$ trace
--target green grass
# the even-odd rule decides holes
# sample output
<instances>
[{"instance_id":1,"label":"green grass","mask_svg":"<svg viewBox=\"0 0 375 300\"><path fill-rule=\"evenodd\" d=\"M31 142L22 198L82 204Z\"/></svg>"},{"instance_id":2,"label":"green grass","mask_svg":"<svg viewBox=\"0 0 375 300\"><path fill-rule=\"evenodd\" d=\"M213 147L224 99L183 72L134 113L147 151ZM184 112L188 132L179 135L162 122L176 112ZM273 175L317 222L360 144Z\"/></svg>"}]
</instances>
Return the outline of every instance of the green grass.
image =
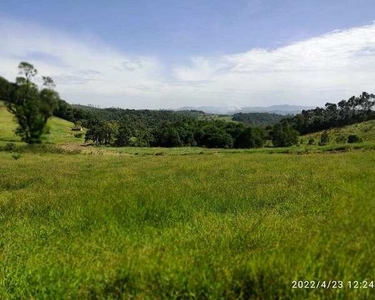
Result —
<instances>
[{"instance_id":1,"label":"green grass","mask_svg":"<svg viewBox=\"0 0 375 300\"><path fill-rule=\"evenodd\" d=\"M77 132L70 131L74 124L70 122L56 117L52 117L47 123L50 133L45 136L43 140L45 143L52 144L63 144L67 143L72 144L78 144L83 143L85 137L77 138L74 136ZM20 138L14 132L17 127L12 114L8 112L3 102L0 101L0 146L11 142L19 144L19 143L23 144Z\"/></svg>"},{"instance_id":2,"label":"green grass","mask_svg":"<svg viewBox=\"0 0 375 300\"><path fill-rule=\"evenodd\" d=\"M7 152L0 153L0 299L245 299L249 298L258 299L364 299L373 297L375 291L342 289L295 290L291 288L293 280L375 280L375 228L374 224L375 202L375 151L352 151L345 153L317 153L309 155L253 153L231 153L153 156L31 154L23 153L17 161Z\"/></svg>"},{"instance_id":3,"label":"green grass","mask_svg":"<svg viewBox=\"0 0 375 300\"><path fill-rule=\"evenodd\" d=\"M340 137L346 139L350 135L358 135L363 141L368 142L375 142L375 120L371 120L364 122L346 126L341 128L334 128L327 131L329 135L330 139L330 144L336 144L341 143L335 140ZM303 136L304 144L307 144L310 138L314 138L316 143L320 142L320 137L322 132L318 132Z\"/></svg>"}]
</instances>

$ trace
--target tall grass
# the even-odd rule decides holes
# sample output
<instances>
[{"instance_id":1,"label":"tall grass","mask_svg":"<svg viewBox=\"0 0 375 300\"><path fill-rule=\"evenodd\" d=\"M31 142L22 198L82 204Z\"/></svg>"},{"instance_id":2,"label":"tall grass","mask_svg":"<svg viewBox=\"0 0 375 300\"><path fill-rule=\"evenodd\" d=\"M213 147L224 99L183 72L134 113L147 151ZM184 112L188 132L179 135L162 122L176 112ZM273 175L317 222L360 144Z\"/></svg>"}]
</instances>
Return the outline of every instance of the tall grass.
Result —
<instances>
[{"instance_id":1,"label":"tall grass","mask_svg":"<svg viewBox=\"0 0 375 300\"><path fill-rule=\"evenodd\" d=\"M354 151L346 153L297 155L254 153L218 153L214 155L118 156L39 154L24 153L17 161L8 153L0 153L0 299L244 299L297 298L363 299L372 297L375 291L368 289L292 289L292 280L375 280L375 227L374 223L375 201L375 151Z\"/></svg>"}]
</instances>

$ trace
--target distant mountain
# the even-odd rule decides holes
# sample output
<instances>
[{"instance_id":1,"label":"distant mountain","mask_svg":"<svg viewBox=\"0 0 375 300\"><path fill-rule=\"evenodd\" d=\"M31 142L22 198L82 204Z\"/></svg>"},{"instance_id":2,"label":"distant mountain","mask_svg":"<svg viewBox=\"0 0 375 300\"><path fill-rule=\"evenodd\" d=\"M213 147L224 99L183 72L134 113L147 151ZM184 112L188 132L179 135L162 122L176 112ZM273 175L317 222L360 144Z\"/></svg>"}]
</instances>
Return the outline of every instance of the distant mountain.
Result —
<instances>
[{"instance_id":1,"label":"distant mountain","mask_svg":"<svg viewBox=\"0 0 375 300\"><path fill-rule=\"evenodd\" d=\"M249 107L227 106L217 106L219 107L211 106L189 107L183 107L177 110L197 110L202 111L206 113L213 114L217 114L232 115L236 113L259 112L263 112L279 114L284 115L292 115L300 113L303 110L311 109L315 107L306 106L288 105L272 105L274 106L262 107Z\"/></svg>"}]
</instances>

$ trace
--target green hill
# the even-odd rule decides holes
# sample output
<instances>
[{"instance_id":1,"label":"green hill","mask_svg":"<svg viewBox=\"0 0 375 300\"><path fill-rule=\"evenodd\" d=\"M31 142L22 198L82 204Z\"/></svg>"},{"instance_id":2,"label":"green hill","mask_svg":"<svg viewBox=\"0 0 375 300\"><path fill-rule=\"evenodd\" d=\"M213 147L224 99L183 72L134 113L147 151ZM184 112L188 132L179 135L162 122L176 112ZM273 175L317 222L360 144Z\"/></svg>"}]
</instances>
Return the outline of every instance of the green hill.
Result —
<instances>
[{"instance_id":1,"label":"green hill","mask_svg":"<svg viewBox=\"0 0 375 300\"><path fill-rule=\"evenodd\" d=\"M339 128L334 128L327 130L328 134L330 138L330 144L341 144L346 143L347 139L349 135L356 135L361 138L365 142L375 142L375 120L365 121L367 122L358 123ZM313 138L317 144L319 142L322 131L314 133L305 135L301 138L304 140L304 144L308 143L309 139Z\"/></svg>"},{"instance_id":2,"label":"green hill","mask_svg":"<svg viewBox=\"0 0 375 300\"><path fill-rule=\"evenodd\" d=\"M56 117L52 117L48 122L49 132L45 137L43 142L53 144L78 143L82 143L84 140L84 134L80 137L75 137L77 134L77 132L70 131L74 124L70 122ZM0 101L0 145L5 144L11 142L18 143L22 143L20 137L15 134L14 132L17 127L17 125L11 113L8 112L3 102Z\"/></svg>"}]
</instances>

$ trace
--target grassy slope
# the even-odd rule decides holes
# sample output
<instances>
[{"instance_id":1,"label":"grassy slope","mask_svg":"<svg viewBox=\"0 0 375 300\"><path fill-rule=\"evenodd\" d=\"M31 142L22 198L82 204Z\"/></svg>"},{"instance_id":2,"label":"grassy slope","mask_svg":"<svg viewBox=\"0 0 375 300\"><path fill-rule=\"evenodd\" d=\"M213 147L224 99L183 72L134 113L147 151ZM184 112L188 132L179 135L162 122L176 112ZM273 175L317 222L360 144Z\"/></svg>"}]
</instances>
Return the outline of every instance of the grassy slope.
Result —
<instances>
[{"instance_id":1,"label":"grassy slope","mask_svg":"<svg viewBox=\"0 0 375 300\"><path fill-rule=\"evenodd\" d=\"M252 295L257 299L291 298L302 299L364 299L374 293L370 290L329 289L297 290L291 288L292 280L375 280L375 229L374 225L375 203L375 151L302 155L232 154L149 157L128 157L91 155L23 154L19 160L13 160L8 153L0 152L0 253L0 298L72 299L117 298L137 295L137 299L161 299L170 298L247 299Z\"/></svg>"},{"instance_id":2,"label":"grassy slope","mask_svg":"<svg viewBox=\"0 0 375 300\"><path fill-rule=\"evenodd\" d=\"M74 125L70 122L59 118L53 117L49 120L48 125L50 129L50 134L45 135L45 142L54 144L71 143L82 143L85 138L75 138L74 136L75 132L72 132L71 129ZM10 142L16 142L21 143L20 137L16 136L14 132L17 126L12 115L7 110L3 102L0 101L0 145Z\"/></svg>"},{"instance_id":3,"label":"grassy slope","mask_svg":"<svg viewBox=\"0 0 375 300\"><path fill-rule=\"evenodd\" d=\"M375 120L364 122L346 126L341 128L334 128L327 131L330 137L330 144L336 144L336 138L341 136L346 138L350 135L353 134L357 135L362 138L366 142L375 142ZM304 140L306 144L311 137L315 139L316 143L318 143L320 139L321 131L316 133L309 134L302 137Z\"/></svg>"}]
</instances>

